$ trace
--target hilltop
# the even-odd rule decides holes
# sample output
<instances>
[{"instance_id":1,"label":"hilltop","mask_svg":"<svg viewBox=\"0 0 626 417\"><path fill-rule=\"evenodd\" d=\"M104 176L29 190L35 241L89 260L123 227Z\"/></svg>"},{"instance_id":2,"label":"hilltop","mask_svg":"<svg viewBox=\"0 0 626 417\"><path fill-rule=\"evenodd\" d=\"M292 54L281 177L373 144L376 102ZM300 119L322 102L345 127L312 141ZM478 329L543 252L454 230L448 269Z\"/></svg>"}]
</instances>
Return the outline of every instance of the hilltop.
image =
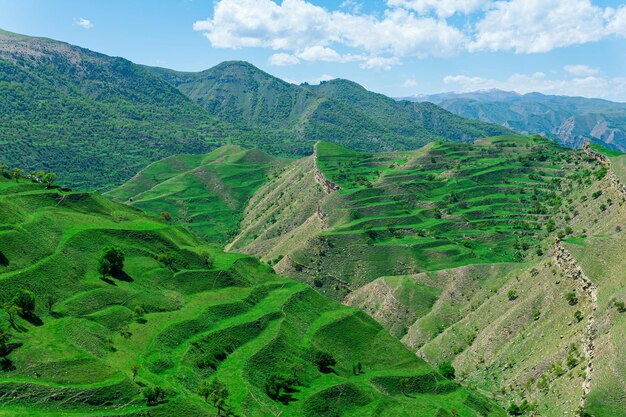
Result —
<instances>
[{"instance_id":1,"label":"hilltop","mask_svg":"<svg viewBox=\"0 0 626 417\"><path fill-rule=\"evenodd\" d=\"M8 341L3 337L0 414L14 416L109 415L138 416L205 415L215 412L215 400L205 401L197 390L206 382L218 380L228 391L209 389L224 400L220 406L244 416L289 415L395 416L410 413L440 417L455 409L459 416L505 416L492 402L440 375L360 311L326 299L307 286L278 276L270 268L247 256L224 253L216 246L207 246L183 227L168 225L165 221L91 193L74 193L24 180L0 179L1 235L0 300L6 310L17 304L24 309L2 328L9 333ZM121 266L115 253L108 258L116 268L102 272L102 259L112 251L123 251ZM318 352L332 352L329 360Z\"/></svg>"}]
</instances>

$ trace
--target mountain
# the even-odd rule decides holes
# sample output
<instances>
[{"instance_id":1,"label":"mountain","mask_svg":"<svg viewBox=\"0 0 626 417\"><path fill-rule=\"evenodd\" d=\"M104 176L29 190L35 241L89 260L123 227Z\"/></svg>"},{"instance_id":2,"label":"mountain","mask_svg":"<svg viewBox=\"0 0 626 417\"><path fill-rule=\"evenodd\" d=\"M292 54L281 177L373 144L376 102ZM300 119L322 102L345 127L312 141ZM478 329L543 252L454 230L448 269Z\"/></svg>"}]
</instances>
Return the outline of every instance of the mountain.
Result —
<instances>
[{"instance_id":1,"label":"mountain","mask_svg":"<svg viewBox=\"0 0 626 417\"><path fill-rule=\"evenodd\" d=\"M278 156L292 157L310 154L313 144L319 140L335 142L351 148L372 151L416 148L434 140L466 141L507 131L502 127L457 117L437 107L402 103L394 105L391 99L362 90L360 95L363 99L387 103L373 112L365 103L352 103L328 90L290 84L272 76L245 62L226 62L201 73L186 73L137 65L122 58L111 57L51 39L31 37L0 31L0 151L2 162L31 171L45 170L57 172L62 182L78 189L111 189L128 180L142 168L161 159L178 154L205 154L228 142L261 149Z\"/></svg>"},{"instance_id":2,"label":"mountain","mask_svg":"<svg viewBox=\"0 0 626 417\"><path fill-rule=\"evenodd\" d=\"M241 128L258 129L264 134L273 134L292 142L292 152L302 155L308 154L314 143L319 140L331 141L351 148L372 151L400 149L413 149L434 140L470 141L482 137L508 133L508 129L484 123L479 123L458 117L436 106L403 102L399 103L388 97L368 91L356 83L344 80L334 80L315 86L304 84L299 86L285 82L262 71L248 63L239 61L223 62L212 69L198 73L184 73L158 68L150 69L178 88L185 94L212 114ZM273 133L267 133L268 128L274 129Z\"/></svg>"},{"instance_id":3,"label":"mountain","mask_svg":"<svg viewBox=\"0 0 626 417\"><path fill-rule=\"evenodd\" d=\"M448 93L412 98L413 100L431 102L461 116L502 125L522 133L539 134L549 137L566 146L578 147L585 141L592 141L614 150L626 151L626 104L588 98L544 95L539 93L520 94L495 90L467 93Z\"/></svg>"},{"instance_id":4,"label":"mountain","mask_svg":"<svg viewBox=\"0 0 626 417\"><path fill-rule=\"evenodd\" d=\"M0 153L4 162L31 170L57 171L65 182L80 188L94 187L105 188L128 179L148 163L173 154L189 152L207 152L224 140L224 128L220 122L186 97L171 85L142 67L121 58L114 58L50 39L28 37L0 31Z\"/></svg>"},{"instance_id":5,"label":"mountain","mask_svg":"<svg viewBox=\"0 0 626 417\"><path fill-rule=\"evenodd\" d=\"M226 145L208 154L176 155L154 163L145 168L122 186L105 194L113 199L157 214L162 213L173 221L187 225L194 231L213 243L227 243L237 231L240 219L248 200L260 186L266 183L270 176L275 175L288 161L255 149L247 150L235 145Z\"/></svg>"},{"instance_id":6,"label":"mountain","mask_svg":"<svg viewBox=\"0 0 626 417\"><path fill-rule=\"evenodd\" d=\"M127 416L198 416L218 413L243 416L383 416L416 415L437 417L450 415L505 417L505 413L489 399L440 375L362 312L326 299L308 286L280 277L264 264L243 255L223 253L218 247L206 245L183 227L166 224L164 220L92 193L68 192L24 179L8 179L0 175L0 301L6 311L13 311L3 323L0 347L0 414L10 416L122 415ZM220 385L205 385L217 381Z\"/></svg>"}]
</instances>

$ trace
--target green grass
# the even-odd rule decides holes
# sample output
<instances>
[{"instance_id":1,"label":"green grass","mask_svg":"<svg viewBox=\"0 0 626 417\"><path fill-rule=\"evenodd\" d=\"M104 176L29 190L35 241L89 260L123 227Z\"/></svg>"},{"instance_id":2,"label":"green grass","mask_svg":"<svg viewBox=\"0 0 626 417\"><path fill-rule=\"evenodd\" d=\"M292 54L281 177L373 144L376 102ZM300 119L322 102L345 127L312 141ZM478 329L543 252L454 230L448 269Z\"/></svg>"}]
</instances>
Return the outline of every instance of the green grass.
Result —
<instances>
[{"instance_id":1,"label":"green grass","mask_svg":"<svg viewBox=\"0 0 626 417\"><path fill-rule=\"evenodd\" d=\"M463 416L505 416L491 401L480 399L487 411L474 405L477 393L444 379L365 314L325 298L306 286L276 275L270 268L244 255L223 253L219 248L207 244L180 225L169 225L157 215L146 214L95 194L63 192L24 181L0 180L0 251L3 260L0 270L0 302L8 302L19 289L32 290L37 300L36 319L18 318L15 328L2 324L11 334L9 344L13 346L0 371L0 415L19 416L117 415L190 416L214 414L215 409L195 393L200 383L217 377L230 391L229 403L240 416L310 416L331 415L354 416L440 415L455 408ZM277 402L266 396L264 385L269 373L288 372L294 363L301 364L300 381L289 401ZM98 257L105 246L122 247L126 256L123 277L101 279L96 270ZM320 373L311 360L315 350L331 351L337 361L333 374ZM166 389L166 402L148 408L140 392L152 384ZM404 395L392 386L400 378L435 381ZM165 268L156 258L165 253L174 256L173 268ZM363 364L365 373L353 376L352 367L357 360ZM135 316L136 305L147 311L141 319ZM137 379L132 380L132 365L140 365ZM45 306L48 296L55 302L51 311Z\"/></svg>"},{"instance_id":2,"label":"green grass","mask_svg":"<svg viewBox=\"0 0 626 417\"><path fill-rule=\"evenodd\" d=\"M179 155L151 164L122 186L105 194L117 201L126 202L131 205L156 214L169 213L174 222L188 225L195 232L210 242L225 244L236 232L246 203L258 188L287 162L282 159L273 157L259 150L246 150L234 145L227 145L205 155Z\"/></svg>"}]
</instances>

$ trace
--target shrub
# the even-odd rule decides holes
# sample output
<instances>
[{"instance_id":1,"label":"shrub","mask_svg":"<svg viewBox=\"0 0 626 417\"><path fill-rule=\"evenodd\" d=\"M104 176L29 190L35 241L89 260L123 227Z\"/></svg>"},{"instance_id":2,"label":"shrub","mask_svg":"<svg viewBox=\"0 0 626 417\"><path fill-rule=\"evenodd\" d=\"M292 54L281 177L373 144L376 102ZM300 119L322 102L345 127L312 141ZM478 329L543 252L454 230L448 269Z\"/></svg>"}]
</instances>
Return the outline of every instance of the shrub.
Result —
<instances>
[{"instance_id":1,"label":"shrub","mask_svg":"<svg viewBox=\"0 0 626 417\"><path fill-rule=\"evenodd\" d=\"M583 319L583 315L581 311L579 310L578 310L574 313L574 317L577 322L581 322Z\"/></svg>"},{"instance_id":2,"label":"shrub","mask_svg":"<svg viewBox=\"0 0 626 417\"><path fill-rule=\"evenodd\" d=\"M516 290L509 290L507 294L507 296L510 301L512 301L518 298L518 295Z\"/></svg>"},{"instance_id":3,"label":"shrub","mask_svg":"<svg viewBox=\"0 0 626 417\"><path fill-rule=\"evenodd\" d=\"M450 361L446 361L439 364L438 369L439 373L446 378L451 380L455 379L455 370L451 362Z\"/></svg>"},{"instance_id":4,"label":"shrub","mask_svg":"<svg viewBox=\"0 0 626 417\"><path fill-rule=\"evenodd\" d=\"M147 388L142 392L148 406L153 406L159 404L165 397L165 390L158 386L152 386Z\"/></svg>"},{"instance_id":5,"label":"shrub","mask_svg":"<svg viewBox=\"0 0 626 417\"><path fill-rule=\"evenodd\" d=\"M576 295L575 291L571 291L567 293L566 292L565 298L567 302L571 305L575 305L578 303L578 299Z\"/></svg>"}]
</instances>

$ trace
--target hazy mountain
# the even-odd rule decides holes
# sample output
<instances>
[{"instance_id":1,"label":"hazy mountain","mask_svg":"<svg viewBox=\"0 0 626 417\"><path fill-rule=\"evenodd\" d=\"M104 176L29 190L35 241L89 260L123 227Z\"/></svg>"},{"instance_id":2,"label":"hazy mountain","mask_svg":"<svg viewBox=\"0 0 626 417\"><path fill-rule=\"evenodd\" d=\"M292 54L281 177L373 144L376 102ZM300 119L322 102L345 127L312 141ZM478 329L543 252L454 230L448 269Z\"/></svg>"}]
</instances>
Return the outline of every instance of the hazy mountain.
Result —
<instances>
[{"instance_id":1,"label":"hazy mountain","mask_svg":"<svg viewBox=\"0 0 626 417\"><path fill-rule=\"evenodd\" d=\"M574 97L545 95L538 93L520 94L498 90L488 90L468 93L446 93L433 95L412 97L411 100L422 102L426 101L434 103L456 114L470 118L500 124L522 133L541 134L556 140L566 146L579 147L586 139L621 151L626 150L626 103L616 103L605 100Z\"/></svg>"}]
</instances>

